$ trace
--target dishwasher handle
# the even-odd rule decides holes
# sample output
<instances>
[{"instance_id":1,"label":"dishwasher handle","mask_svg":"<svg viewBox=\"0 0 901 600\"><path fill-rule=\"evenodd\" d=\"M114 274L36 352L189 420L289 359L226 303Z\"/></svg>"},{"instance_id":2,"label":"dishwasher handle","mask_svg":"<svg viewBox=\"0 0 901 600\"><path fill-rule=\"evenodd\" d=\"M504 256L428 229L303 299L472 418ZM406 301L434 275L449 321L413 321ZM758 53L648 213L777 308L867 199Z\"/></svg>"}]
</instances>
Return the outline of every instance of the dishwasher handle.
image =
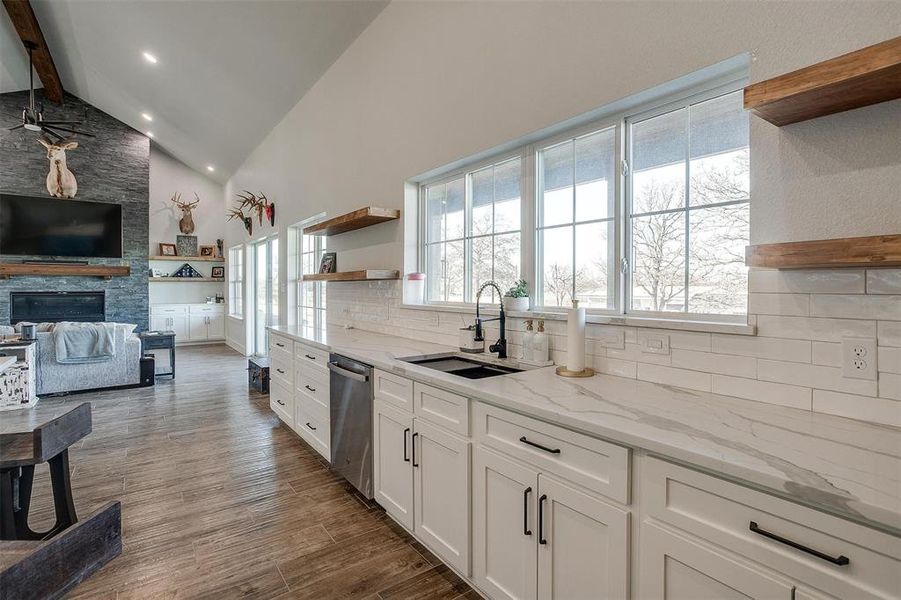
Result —
<instances>
[{"instance_id":1,"label":"dishwasher handle","mask_svg":"<svg viewBox=\"0 0 901 600\"><path fill-rule=\"evenodd\" d=\"M329 370L342 376L364 383L369 381L369 375L358 373L339 366L336 362L330 361L328 365Z\"/></svg>"}]
</instances>

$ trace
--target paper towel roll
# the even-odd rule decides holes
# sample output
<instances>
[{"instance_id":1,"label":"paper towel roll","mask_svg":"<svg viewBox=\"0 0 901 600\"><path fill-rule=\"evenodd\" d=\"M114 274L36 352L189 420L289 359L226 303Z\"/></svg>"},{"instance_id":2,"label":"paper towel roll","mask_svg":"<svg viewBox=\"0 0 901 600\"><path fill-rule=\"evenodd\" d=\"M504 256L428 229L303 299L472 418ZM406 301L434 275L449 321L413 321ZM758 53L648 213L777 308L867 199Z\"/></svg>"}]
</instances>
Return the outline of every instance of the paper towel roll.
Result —
<instances>
[{"instance_id":1,"label":"paper towel roll","mask_svg":"<svg viewBox=\"0 0 901 600\"><path fill-rule=\"evenodd\" d=\"M573 300L573 307L568 311L567 328L567 347L566 368L570 371L579 372L585 368L585 326L586 320L584 308L579 308L579 304L578 300Z\"/></svg>"}]
</instances>

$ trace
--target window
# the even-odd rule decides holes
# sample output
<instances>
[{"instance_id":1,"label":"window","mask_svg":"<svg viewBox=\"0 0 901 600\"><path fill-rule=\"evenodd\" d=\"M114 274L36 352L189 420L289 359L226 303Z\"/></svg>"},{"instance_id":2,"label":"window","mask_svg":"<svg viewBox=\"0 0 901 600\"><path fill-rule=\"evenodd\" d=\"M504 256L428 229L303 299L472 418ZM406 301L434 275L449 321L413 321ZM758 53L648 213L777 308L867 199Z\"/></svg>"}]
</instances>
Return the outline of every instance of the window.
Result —
<instances>
[{"instance_id":1,"label":"window","mask_svg":"<svg viewBox=\"0 0 901 600\"><path fill-rule=\"evenodd\" d=\"M425 221L425 236L424 253L428 278L427 296L429 301L461 303L475 302L476 294L483 283L492 279L503 288L508 287L520 277L521 247L521 159L517 157L472 171L459 177L425 186L423 190ZM490 295L486 290L485 301L500 301L492 289Z\"/></svg>"},{"instance_id":2,"label":"window","mask_svg":"<svg viewBox=\"0 0 901 600\"><path fill-rule=\"evenodd\" d=\"M742 105L741 80L662 100L652 108L619 113L520 148L517 152L420 183L420 269L426 273L428 303L473 303L480 284L493 279L504 289L524 273L535 308L568 308L574 298L595 313L704 320L740 320L747 310L747 272L743 254L749 238L749 118Z\"/></svg>"},{"instance_id":3,"label":"window","mask_svg":"<svg viewBox=\"0 0 901 600\"><path fill-rule=\"evenodd\" d=\"M244 304L244 288L243 284L244 276L244 250L243 246L236 246L229 249L228 274L228 291L229 313L232 317L243 318Z\"/></svg>"},{"instance_id":4,"label":"window","mask_svg":"<svg viewBox=\"0 0 901 600\"><path fill-rule=\"evenodd\" d=\"M744 264L744 251L749 235L749 176L748 117L743 109L741 91L669 109L662 113L639 117L628 122L628 142L631 148L630 166L629 235L631 242L630 294L632 311L673 312L704 314L745 314L747 298L747 270Z\"/></svg>"},{"instance_id":5,"label":"window","mask_svg":"<svg viewBox=\"0 0 901 600\"><path fill-rule=\"evenodd\" d=\"M326 248L326 236L313 236L303 234L303 229L321 219L322 216L304 221L290 228L292 232L290 258L292 265L292 274L293 294L295 299L293 303L294 313L293 318L295 324L320 328L326 324L326 282L303 282L303 275L317 273L322 255Z\"/></svg>"},{"instance_id":6,"label":"window","mask_svg":"<svg viewBox=\"0 0 901 600\"><path fill-rule=\"evenodd\" d=\"M252 247L253 253L253 293L252 297L253 305L253 344L254 354L264 356L268 353L268 327L279 323L279 285L278 267L279 263L278 240L277 235L254 243Z\"/></svg>"}]
</instances>

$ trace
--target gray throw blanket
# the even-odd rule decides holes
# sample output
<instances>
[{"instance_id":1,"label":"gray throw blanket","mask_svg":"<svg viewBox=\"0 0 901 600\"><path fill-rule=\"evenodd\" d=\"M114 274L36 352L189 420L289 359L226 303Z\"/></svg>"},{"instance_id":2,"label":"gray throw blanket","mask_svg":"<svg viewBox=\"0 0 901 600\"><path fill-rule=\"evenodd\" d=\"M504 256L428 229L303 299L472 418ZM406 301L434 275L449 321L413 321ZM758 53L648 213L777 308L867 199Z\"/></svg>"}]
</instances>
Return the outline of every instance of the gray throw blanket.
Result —
<instances>
[{"instance_id":1,"label":"gray throw blanket","mask_svg":"<svg viewBox=\"0 0 901 600\"><path fill-rule=\"evenodd\" d=\"M54 326L53 333L57 362L64 364L72 364L102 362L111 360L115 354L113 329L102 324L67 322L61 322Z\"/></svg>"}]
</instances>

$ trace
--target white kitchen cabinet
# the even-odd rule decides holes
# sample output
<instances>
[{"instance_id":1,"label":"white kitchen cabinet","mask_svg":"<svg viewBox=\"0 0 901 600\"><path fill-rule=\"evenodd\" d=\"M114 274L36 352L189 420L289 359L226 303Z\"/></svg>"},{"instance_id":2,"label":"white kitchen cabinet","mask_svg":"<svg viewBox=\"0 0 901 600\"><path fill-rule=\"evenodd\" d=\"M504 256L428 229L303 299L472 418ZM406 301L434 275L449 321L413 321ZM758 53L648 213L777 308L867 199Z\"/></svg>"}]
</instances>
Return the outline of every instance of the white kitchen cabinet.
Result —
<instances>
[{"instance_id":1,"label":"white kitchen cabinet","mask_svg":"<svg viewBox=\"0 0 901 600\"><path fill-rule=\"evenodd\" d=\"M414 530L421 541L431 548L449 564L460 572L468 575L470 571L470 442L447 432L416 417L414 421L412 444L412 460L414 480Z\"/></svg>"},{"instance_id":2,"label":"white kitchen cabinet","mask_svg":"<svg viewBox=\"0 0 901 600\"><path fill-rule=\"evenodd\" d=\"M774 573L720 549L687 538L653 524L644 523L642 528L640 541L641 597L662 600L792 600L793 586Z\"/></svg>"},{"instance_id":3,"label":"white kitchen cabinet","mask_svg":"<svg viewBox=\"0 0 901 600\"><path fill-rule=\"evenodd\" d=\"M175 332L176 336L176 341L183 341L189 339L189 332L188 319L187 315L151 315L151 329L155 331L162 331L166 330Z\"/></svg>"},{"instance_id":4,"label":"white kitchen cabinet","mask_svg":"<svg viewBox=\"0 0 901 600\"><path fill-rule=\"evenodd\" d=\"M628 547L629 511L619 509L544 474L540 474L538 486L539 519L538 524L538 599L543 600L590 600L596 598L619 599L628 597L629 582Z\"/></svg>"},{"instance_id":5,"label":"white kitchen cabinet","mask_svg":"<svg viewBox=\"0 0 901 600\"><path fill-rule=\"evenodd\" d=\"M216 341L223 340L225 336L225 317L223 304L156 304L151 306L151 330L170 330L176 332L176 344Z\"/></svg>"},{"instance_id":6,"label":"white kitchen cabinet","mask_svg":"<svg viewBox=\"0 0 901 600\"><path fill-rule=\"evenodd\" d=\"M494 600L535 600L537 596L537 522L538 470L477 446L473 459L473 574L476 584Z\"/></svg>"},{"instance_id":7,"label":"white kitchen cabinet","mask_svg":"<svg viewBox=\"0 0 901 600\"><path fill-rule=\"evenodd\" d=\"M413 505L412 440L413 419L411 415L380 400L374 400L374 425L373 429L375 500L392 516L403 525L412 531L414 527Z\"/></svg>"},{"instance_id":8,"label":"white kitchen cabinet","mask_svg":"<svg viewBox=\"0 0 901 600\"><path fill-rule=\"evenodd\" d=\"M191 341L200 340L204 340L208 338L208 333L207 316L199 315L189 315L189 330L188 337Z\"/></svg>"},{"instance_id":9,"label":"white kitchen cabinet","mask_svg":"<svg viewBox=\"0 0 901 600\"><path fill-rule=\"evenodd\" d=\"M223 312L222 314L210 315L208 317L208 335L209 339L225 339L225 316Z\"/></svg>"}]
</instances>

